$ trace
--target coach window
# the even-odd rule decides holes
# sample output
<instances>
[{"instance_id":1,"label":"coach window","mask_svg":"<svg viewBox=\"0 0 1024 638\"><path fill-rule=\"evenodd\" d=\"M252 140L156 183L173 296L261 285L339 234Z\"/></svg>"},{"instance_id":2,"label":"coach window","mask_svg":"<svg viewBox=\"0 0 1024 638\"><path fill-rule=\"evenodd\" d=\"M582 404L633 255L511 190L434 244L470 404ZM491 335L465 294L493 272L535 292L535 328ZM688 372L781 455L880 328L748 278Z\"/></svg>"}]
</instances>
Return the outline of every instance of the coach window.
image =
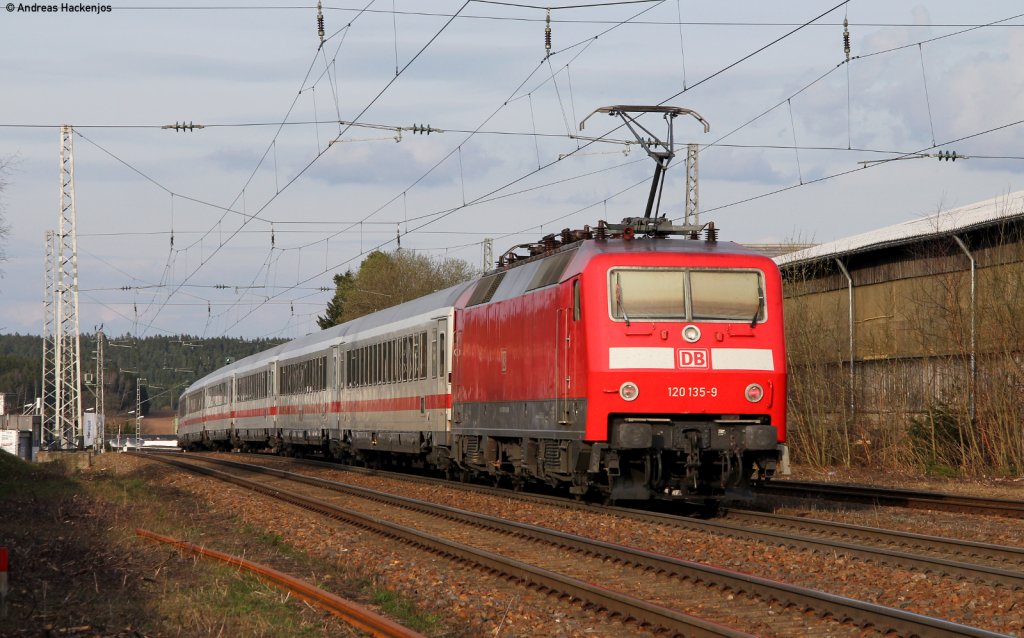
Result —
<instances>
[{"instance_id":1,"label":"coach window","mask_svg":"<svg viewBox=\"0 0 1024 638\"><path fill-rule=\"evenodd\" d=\"M379 344L373 344L372 349L372 362L373 366L372 377L372 384L377 385L380 381L380 349Z\"/></svg>"},{"instance_id":2,"label":"coach window","mask_svg":"<svg viewBox=\"0 0 1024 638\"><path fill-rule=\"evenodd\" d=\"M398 340L398 352L399 374L398 382L404 382L407 378L406 348L407 344L404 337Z\"/></svg>"},{"instance_id":3,"label":"coach window","mask_svg":"<svg viewBox=\"0 0 1024 638\"><path fill-rule=\"evenodd\" d=\"M439 348L438 346L439 366L439 376L444 380L446 373L446 334L442 332L438 336L438 340Z\"/></svg>"},{"instance_id":4,"label":"coach window","mask_svg":"<svg viewBox=\"0 0 1024 638\"><path fill-rule=\"evenodd\" d=\"M372 347L367 345L364 349L364 374L363 385L367 386L372 384L372 368L373 364L372 355Z\"/></svg>"},{"instance_id":5,"label":"coach window","mask_svg":"<svg viewBox=\"0 0 1024 638\"><path fill-rule=\"evenodd\" d=\"M409 378L416 379L419 377L420 359L420 345L418 336L411 337L412 365L411 367L412 373Z\"/></svg>"},{"instance_id":6,"label":"coach window","mask_svg":"<svg viewBox=\"0 0 1024 638\"><path fill-rule=\"evenodd\" d=\"M694 320L750 321L760 321L764 319L764 295L759 272L748 271L722 271L694 271L690 273L690 284L692 315Z\"/></svg>"},{"instance_id":7,"label":"coach window","mask_svg":"<svg viewBox=\"0 0 1024 638\"><path fill-rule=\"evenodd\" d=\"M425 380L428 376L427 340L427 334L425 331L420 334L420 378Z\"/></svg>"},{"instance_id":8,"label":"coach window","mask_svg":"<svg viewBox=\"0 0 1024 638\"><path fill-rule=\"evenodd\" d=\"M437 331L436 328L431 330L431 353L430 374L431 378L436 378L438 373L437 354Z\"/></svg>"}]
</instances>

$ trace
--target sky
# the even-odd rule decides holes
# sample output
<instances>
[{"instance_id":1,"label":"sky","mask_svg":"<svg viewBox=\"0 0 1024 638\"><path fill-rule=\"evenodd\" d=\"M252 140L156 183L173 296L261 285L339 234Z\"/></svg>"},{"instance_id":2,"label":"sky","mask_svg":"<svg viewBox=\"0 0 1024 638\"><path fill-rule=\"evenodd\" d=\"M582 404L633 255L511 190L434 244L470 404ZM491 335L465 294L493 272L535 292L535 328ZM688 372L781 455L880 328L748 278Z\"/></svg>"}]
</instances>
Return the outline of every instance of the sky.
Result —
<instances>
[{"instance_id":1,"label":"sky","mask_svg":"<svg viewBox=\"0 0 1024 638\"><path fill-rule=\"evenodd\" d=\"M291 338L312 332L332 292L332 274L355 268L372 250L414 250L483 267L484 239L493 238L494 255L552 232L643 214L654 164L613 117L587 114L602 106L667 104L695 110L711 124L710 133L688 116L675 119L675 140L681 151L668 171L661 213L682 222L685 192L685 143L698 143L701 222L714 221L724 239L745 243L825 242L1023 189L1024 10L1018 2L741 0L724 3L692 0L551 2L551 50L545 48L546 9L524 3L434 0L343 0L323 5L324 39L318 37L316 4L243 2L202 5L167 1L146 4L10 3L0 10L0 157L8 166L0 204L8 228L0 279L0 333L42 333L45 232L60 225L61 124L72 125L78 242L79 320L82 331L141 337L170 334ZM668 132L664 119L652 113L640 121L661 138ZM953 162L911 155L941 151L970 158ZM849 21L850 60L843 49L844 18ZM187 122L204 126L190 131L163 127Z\"/></svg>"}]
</instances>

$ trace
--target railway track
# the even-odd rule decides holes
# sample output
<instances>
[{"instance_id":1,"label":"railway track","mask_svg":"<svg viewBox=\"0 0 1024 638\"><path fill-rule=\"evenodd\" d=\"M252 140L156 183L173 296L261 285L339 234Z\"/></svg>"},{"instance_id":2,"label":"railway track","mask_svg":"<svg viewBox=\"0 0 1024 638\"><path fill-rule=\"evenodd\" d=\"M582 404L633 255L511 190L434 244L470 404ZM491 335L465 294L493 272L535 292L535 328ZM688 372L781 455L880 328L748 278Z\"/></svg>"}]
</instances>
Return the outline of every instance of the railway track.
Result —
<instances>
[{"instance_id":1,"label":"railway track","mask_svg":"<svg viewBox=\"0 0 1024 638\"><path fill-rule=\"evenodd\" d=\"M864 630L909 636L997 636L992 632L765 579L519 523L267 467L204 457L190 457L158 457L163 461L229 481L242 486L460 560L467 561L545 590L555 591L651 628L687 635L745 635L725 625L745 627L762 635L863 635ZM710 621L697 619L687 613L696 609ZM230 472L211 468L203 463L229 468ZM297 482L303 485L303 494L294 493Z\"/></svg>"},{"instance_id":2,"label":"railway track","mask_svg":"<svg viewBox=\"0 0 1024 638\"><path fill-rule=\"evenodd\" d=\"M742 510L726 510L724 521L740 525L748 529L763 529L796 530L807 536L916 552L924 557L931 556L956 562L967 567L976 566L984 568L977 571L961 570L955 565L947 575L966 578L977 576L983 581L1020 589L1024 583L1024 548L956 539L828 521ZM945 562L938 562L936 571L940 571ZM928 563L923 563L919 566L929 569Z\"/></svg>"},{"instance_id":3,"label":"railway track","mask_svg":"<svg viewBox=\"0 0 1024 638\"><path fill-rule=\"evenodd\" d=\"M1016 589L1024 589L1024 549L1020 548L820 520L741 510L725 510L725 516L712 521L634 509L581 503L560 497L524 493L405 474L383 472L306 459L291 462L318 467L384 476L520 499L564 508L612 513L620 517L673 527L694 530L744 540L756 541L832 555L837 553L863 560L955 579Z\"/></svg>"},{"instance_id":4,"label":"railway track","mask_svg":"<svg viewBox=\"0 0 1024 638\"><path fill-rule=\"evenodd\" d=\"M760 485L755 488L757 494L801 498L819 499L877 505L984 515L990 515L1014 518L1024 518L1024 502L1002 499L964 496L942 493L890 488L779 480Z\"/></svg>"}]
</instances>

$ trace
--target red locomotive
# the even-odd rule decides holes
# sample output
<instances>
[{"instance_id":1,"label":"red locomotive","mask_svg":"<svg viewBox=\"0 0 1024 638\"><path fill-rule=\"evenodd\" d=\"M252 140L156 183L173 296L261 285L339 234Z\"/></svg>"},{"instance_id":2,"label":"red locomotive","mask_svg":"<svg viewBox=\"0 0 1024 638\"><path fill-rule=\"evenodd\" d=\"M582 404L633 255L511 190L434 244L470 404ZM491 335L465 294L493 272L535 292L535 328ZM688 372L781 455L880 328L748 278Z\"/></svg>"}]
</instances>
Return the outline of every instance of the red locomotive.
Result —
<instances>
[{"instance_id":1,"label":"red locomotive","mask_svg":"<svg viewBox=\"0 0 1024 638\"><path fill-rule=\"evenodd\" d=\"M775 262L730 242L718 242L713 224L676 227L651 213L672 152L671 119L681 114L700 115L675 107L608 107L597 110L621 117L631 129L638 125L629 113L661 112L669 123L668 143L637 135L640 144L659 163L644 216L544 238L543 242L518 247L501 258L497 270L473 281L296 340L226 366L193 384L180 399L179 445L274 450L284 453L316 451L332 457L430 467L452 475L563 486L578 497L590 492L611 499L713 500L729 490L772 475L785 449L786 382L781 281Z\"/></svg>"}]
</instances>

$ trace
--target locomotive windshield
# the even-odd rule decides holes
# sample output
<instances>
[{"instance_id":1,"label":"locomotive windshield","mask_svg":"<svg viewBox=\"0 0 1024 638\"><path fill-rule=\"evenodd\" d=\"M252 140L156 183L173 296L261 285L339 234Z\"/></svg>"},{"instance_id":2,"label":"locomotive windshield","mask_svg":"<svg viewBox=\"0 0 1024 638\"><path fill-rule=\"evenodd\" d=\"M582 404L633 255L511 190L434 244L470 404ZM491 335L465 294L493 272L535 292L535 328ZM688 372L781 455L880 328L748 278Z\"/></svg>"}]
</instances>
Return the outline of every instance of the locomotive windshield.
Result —
<instances>
[{"instance_id":1,"label":"locomotive windshield","mask_svg":"<svg viewBox=\"0 0 1024 638\"><path fill-rule=\"evenodd\" d=\"M645 269L617 269L610 273L609 300L613 319L626 322L638 320L661 321L764 321L763 285L761 273L757 271L721 270Z\"/></svg>"}]
</instances>

